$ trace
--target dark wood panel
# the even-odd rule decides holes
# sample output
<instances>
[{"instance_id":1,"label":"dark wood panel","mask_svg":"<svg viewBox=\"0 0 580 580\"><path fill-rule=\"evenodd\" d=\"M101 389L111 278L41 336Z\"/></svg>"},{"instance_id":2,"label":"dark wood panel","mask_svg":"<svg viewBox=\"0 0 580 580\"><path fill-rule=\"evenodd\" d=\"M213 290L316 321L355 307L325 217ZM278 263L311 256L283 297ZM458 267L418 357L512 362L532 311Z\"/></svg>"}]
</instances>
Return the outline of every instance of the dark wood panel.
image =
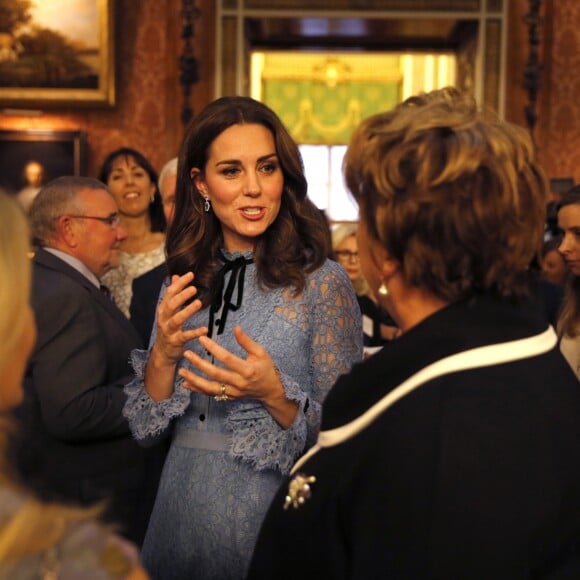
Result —
<instances>
[{"instance_id":1,"label":"dark wood panel","mask_svg":"<svg viewBox=\"0 0 580 580\"><path fill-rule=\"evenodd\" d=\"M441 50L455 50L468 29L472 29L473 21L460 21L453 19L388 19L354 18L349 19L337 18L248 18L246 22L246 37L255 49L293 49L298 48L311 49L343 49L418 50L422 49Z\"/></svg>"}]
</instances>

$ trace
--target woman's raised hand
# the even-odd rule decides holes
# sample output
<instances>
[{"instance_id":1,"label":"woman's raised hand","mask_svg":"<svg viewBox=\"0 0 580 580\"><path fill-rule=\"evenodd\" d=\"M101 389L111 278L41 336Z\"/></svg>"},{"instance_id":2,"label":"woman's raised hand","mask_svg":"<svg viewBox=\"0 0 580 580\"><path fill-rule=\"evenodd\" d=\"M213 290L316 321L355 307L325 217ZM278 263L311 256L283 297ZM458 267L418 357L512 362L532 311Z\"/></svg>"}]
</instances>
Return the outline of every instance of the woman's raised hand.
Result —
<instances>
[{"instance_id":1,"label":"woman's raised hand","mask_svg":"<svg viewBox=\"0 0 580 580\"><path fill-rule=\"evenodd\" d=\"M187 273L181 276L174 275L157 309L156 338L150 353L145 372L145 388L153 400L160 401L169 398L173 391L173 384L175 372L175 367L183 355L184 346L187 341L198 338L208 332L206 327L189 330L183 330L183 323L203 306L198 298L187 304L196 295L197 289L190 284L195 276L191 273Z\"/></svg>"},{"instance_id":2,"label":"woman's raised hand","mask_svg":"<svg viewBox=\"0 0 580 580\"><path fill-rule=\"evenodd\" d=\"M182 358L185 344L188 340L199 338L207 333L206 327L188 330L183 330L183 324L195 313L202 308L202 302L198 299L192 300L197 293L197 289L191 284L194 278L193 273L189 272L181 276L174 275L157 309L157 333L154 347L159 355L165 358L167 363L175 364Z\"/></svg>"}]
</instances>

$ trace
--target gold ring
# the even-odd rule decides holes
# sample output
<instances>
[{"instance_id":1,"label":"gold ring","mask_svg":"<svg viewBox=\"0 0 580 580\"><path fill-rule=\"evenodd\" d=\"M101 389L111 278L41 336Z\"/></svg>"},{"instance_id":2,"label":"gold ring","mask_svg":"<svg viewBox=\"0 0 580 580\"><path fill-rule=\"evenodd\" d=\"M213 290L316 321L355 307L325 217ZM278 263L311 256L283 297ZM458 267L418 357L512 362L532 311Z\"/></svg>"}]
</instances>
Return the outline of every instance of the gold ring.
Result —
<instances>
[{"instance_id":1,"label":"gold ring","mask_svg":"<svg viewBox=\"0 0 580 580\"><path fill-rule=\"evenodd\" d=\"M229 399L228 394L227 396L226 391L227 385L224 383L220 383L220 392L219 394L214 396L215 400L220 402L224 401L228 401Z\"/></svg>"}]
</instances>

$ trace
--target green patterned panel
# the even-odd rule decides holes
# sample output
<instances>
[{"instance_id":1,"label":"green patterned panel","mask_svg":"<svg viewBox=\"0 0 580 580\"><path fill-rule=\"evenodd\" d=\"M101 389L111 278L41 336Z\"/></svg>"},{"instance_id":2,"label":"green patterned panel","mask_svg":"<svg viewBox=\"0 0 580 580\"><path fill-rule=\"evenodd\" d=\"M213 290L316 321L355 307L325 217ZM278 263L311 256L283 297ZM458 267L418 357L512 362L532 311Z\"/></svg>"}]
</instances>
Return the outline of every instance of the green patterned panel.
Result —
<instances>
[{"instance_id":1,"label":"green patterned panel","mask_svg":"<svg viewBox=\"0 0 580 580\"><path fill-rule=\"evenodd\" d=\"M401 89L399 83L370 83L342 84L335 87L330 87L319 82L309 81L265 80L263 88L263 101L276 111L297 142L307 144L343 144L347 143L354 128L365 118L378 112L392 109L400 100Z\"/></svg>"}]
</instances>

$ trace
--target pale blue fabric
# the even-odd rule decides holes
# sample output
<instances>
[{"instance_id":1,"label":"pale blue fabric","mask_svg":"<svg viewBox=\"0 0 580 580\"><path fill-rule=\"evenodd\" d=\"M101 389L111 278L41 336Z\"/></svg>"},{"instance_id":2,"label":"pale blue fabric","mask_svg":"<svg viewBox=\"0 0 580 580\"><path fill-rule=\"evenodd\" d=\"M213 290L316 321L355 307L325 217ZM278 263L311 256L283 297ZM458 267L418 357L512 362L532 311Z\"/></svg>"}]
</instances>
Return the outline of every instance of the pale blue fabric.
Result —
<instances>
[{"instance_id":1,"label":"pale blue fabric","mask_svg":"<svg viewBox=\"0 0 580 580\"><path fill-rule=\"evenodd\" d=\"M165 466L142 554L143 559L153 579L238 580L244 578L261 522L280 481L303 451L315 442L320 423L321 403L339 375L348 371L354 363L362 359L362 340L361 315L350 280L341 266L330 260L309 276L304 293L294 298L291 289L263 289L257 284L255 264L247 265L242 308L229 312L225 332L213 338L231 352L245 358L245 353L233 338L232 328L239 324L251 338L266 348L279 368L287 397L299 403L299 411L293 425L284 431L257 400L217 402L211 397L192 393L183 387L181 378L177 378L173 397L161 402L154 402L143 389L143 371L147 352L134 351L133 360L136 377L126 388L128 399L124 411L135 437L144 443L161 435L170 427L185 440L195 432L224 433L232 440L228 450L220 451L196 448L173 441ZM207 307L191 318L185 326L193 328L207 325L209 312ZM186 346L204 357L208 355L196 340ZM232 259L240 254L225 254Z\"/></svg>"}]
</instances>

